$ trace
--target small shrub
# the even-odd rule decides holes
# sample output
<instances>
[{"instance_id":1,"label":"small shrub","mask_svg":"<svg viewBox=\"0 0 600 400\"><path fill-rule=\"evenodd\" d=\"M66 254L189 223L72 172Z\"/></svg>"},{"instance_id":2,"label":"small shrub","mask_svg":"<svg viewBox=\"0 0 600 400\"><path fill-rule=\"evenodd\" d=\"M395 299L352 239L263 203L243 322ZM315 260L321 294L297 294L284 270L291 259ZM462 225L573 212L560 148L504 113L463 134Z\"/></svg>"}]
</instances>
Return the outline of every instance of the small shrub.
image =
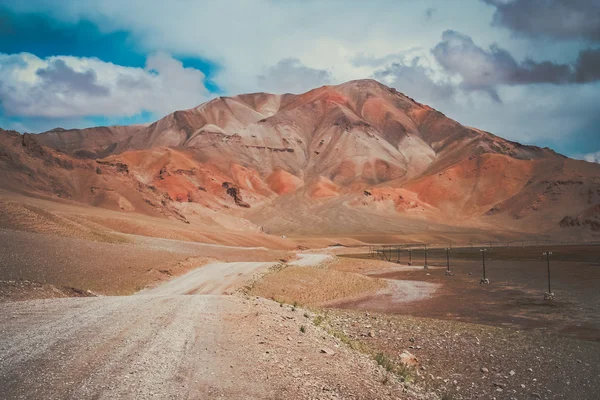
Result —
<instances>
[{"instance_id":1,"label":"small shrub","mask_svg":"<svg viewBox=\"0 0 600 400\"><path fill-rule=\"evenodd\" d=\"M303 324L300 328L300 332L303 333L307 332L306 331L306 328Z\"/></svg>"},{"instance_id":2,"label":"small shrub","mask_svg":"<svg viewBox=\"0 0 600 400\"><path fill-rule=\"evenodd\" d=\"M377 363L381 366L385 368L387 372L393 372L394 370L394 364L382 353L377 353L374 358Z\"/></svg>"},{"instance_id":3,"label":"small shrub","mask_svg":"<svg viewBox=\"0 0 600 400\"><path fill-rule=\"evenodd\" d=\"M415 372L413 367L406 366L402 364L397 365L384 354L383 353L379 353L374 356L375 361L387 371L393 373L398 376L399 379L406 383L414 382Z\"/></svg>"},{"instance_id":4,"label":"small shrub","mask_svg":"<svg viewBox=\"0 0 600 400\"><path fill-rule=\"evenodd\" d=\"M415 376L415 370L413 367L407 366L403 364L400 364L395 370L396 375L404 382L409 383L414 382Z\"/></svg>"},{"instance_id":5,"label":"small shrub","mask_svg":"<svg viewBox=\"0 0 600 400\"><path fill-rule=\"evenodd\" d=\"M313 322L314 325L317 326L322 325L320 324L324 321L324 317L320 315L318 315L314 317Z\"/></svg>"}]
</instances>

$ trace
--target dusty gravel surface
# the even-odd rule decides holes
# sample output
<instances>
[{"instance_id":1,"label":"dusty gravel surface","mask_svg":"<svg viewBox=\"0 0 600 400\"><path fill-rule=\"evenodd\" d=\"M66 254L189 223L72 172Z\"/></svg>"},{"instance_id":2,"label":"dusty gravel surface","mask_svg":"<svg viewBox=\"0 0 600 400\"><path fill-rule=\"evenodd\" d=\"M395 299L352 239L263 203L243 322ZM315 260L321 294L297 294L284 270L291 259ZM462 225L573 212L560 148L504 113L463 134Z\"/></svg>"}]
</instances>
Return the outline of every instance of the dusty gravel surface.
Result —
<instances>
[{"instance_id":1,"label":"dusty gravel surface","mask_svg":"<svg viewBox=\"0 0 600 400\"><path fill-rule=\"evenodd\" d=\"M311 323L313 316L310 312L262 299L240 295L178 295L181 284L172 289L156 289L156 294L120 297L73 298L21 301L0 304L0 386L3 399L182 399L338 399L409 399L426 397L407 388L367 356L352 350L322 328ZM206 282L202 274L187 276ZM211 291L219 291L216 285Z\"/></svg>"},{"instance_id":2,"label":"dusty gravel surface","mask_svg":"<svg viewBox=\"0 0 600 400\"><path fill-rule=\"evenodd\" d=\"M254 274L259 273L276 264L272 262L234 262L232 263L211 263L172 280L152 289L148 289L138 292L139 295L152 295L156 296L173 295L208 294L223 294L234 290L236 283L250 279Z\"/></svg>"}]
</instances>

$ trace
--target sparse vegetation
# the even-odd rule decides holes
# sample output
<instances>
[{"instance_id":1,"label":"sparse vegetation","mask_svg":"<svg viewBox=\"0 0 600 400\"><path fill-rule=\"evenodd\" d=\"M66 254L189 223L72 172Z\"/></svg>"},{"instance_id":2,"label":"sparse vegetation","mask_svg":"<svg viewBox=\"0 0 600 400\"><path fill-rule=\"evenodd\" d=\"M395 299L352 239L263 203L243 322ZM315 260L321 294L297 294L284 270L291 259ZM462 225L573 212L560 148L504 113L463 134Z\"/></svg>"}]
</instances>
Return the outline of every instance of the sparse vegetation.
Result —
<instances>
[{"instance_id":1,"label":"sparse vegetation","mask_svg":"<svg viewBox=\"0 0 600 400\"><path fill-rule=\"evenodd\" d=\"M416 368L399 363L398 363L395 368L393 372L404 382L409 383L414 382L416 373L415 369Z\"/></svg>"},{"instance_id":2,"label":"sparse vegetation","mask_svg":"<svg viewBox=\"0 0 600 400\"><path fill-rule=\"evenodd\" d=\"M376 352L366 343L362 341L353 339L345 333L327 324L326 316L318 315L313 320L313 324L316 326L322 326L327 332L352 349L359 352L370 356L389 373L393 373L395 375L402 381L406 383L414 382L416 373L415 368L395 361L383 352ZM387 383L389 377L385 376L383 384Z\"/></svg>"},{"instance_id":3,"label":"sparse vegetation","mask_svg":"<svg viewBox=\"0 0 600 400\"><path fill-rule=\"evenodd\" d=\"M303 324L300 328L300 332L303 333L307 332L306 331L306 328Z\"/></svg>"},{"instance_id":4,"label":"sparse vegetation","mask_svg":"<svg viewBox=\"0 0 600 400\"><path fill-rule=\"evenodd\" d=\"M330 328L326 331L348 346L352 349L367 354L369 354L368 348L361 342L356 340L351 339L349 336L342 332L332 328Z\"/></svg>"},{"instance_id":5,"label":"sparse vegetation","mask_svg":"<svg viewBox=\"0 0 600 400\"><path fill-rule=\"evenodd\" d=\"M374 358L377 363L381 366L385 368L387 372L393 372L394 370L394 366L390 359L389 359L382 353L377 353Z\"/></svg>"}]
</instances>

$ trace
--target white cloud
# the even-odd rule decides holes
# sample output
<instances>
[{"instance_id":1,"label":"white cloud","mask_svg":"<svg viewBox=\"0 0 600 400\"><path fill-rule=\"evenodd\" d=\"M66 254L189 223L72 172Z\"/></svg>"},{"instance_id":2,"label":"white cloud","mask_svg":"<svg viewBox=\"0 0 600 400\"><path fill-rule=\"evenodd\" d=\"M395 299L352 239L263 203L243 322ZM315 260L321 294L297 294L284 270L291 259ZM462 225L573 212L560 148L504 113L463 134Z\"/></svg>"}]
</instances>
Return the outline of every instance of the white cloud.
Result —
<instances>
[{"instance_id":1,"label":"white cloud","mask_svg":"<svg viewBox=\"0 0 600 400\"><path fill-rule=\"evenodd\" d=\"M131 33L137 44L147 51L162 50L174 54L207 58L220 64L223 68L213 79L227 94L234 94L261 90L257 77L284 59L296 58L307 68L330 71L334 83L371 76L376 67L352 65L351 59L363 52L380 59L415 46L421 47L421 53L413 56L425 56L438 41L441 30L458 25L468 33L491 32L489 24L493 9L477 0L469 0L469 12L477 17L468 19L446 0L430 0L426 6L412 0L376 0L369 2L344 2L340 0L288 0L284 1L264 0L179 1L145 0L91 0L83 2L76 0L30 0L9 5L14 9L49 14L58 19L69 22L85 19L95 22L105 31L124 30ZM437 9L436 23L446 26L437 29L422 17L428 7ZM502 33L496 39L510 36Z\"/></svg>"},{"instance_id":2,"label":"white cloud","mask_svg":"<svg viewBox=\"0 0 600 400\"><path fill-rule=\"evenodd\" d=\"M600 163L600 151L599 150L598 152L587 154L582 157L583 159L584 160L589 162Z\"/></svg>"},{"instance_id":3,"label":"white cloud","mask_svg":"<svg viewBox=\"0 0 600 400\"><path fill-rule=\"evenodd\" d=\"M184 68L182 63L163 53L157 53L147 58L145 69L120 66L93 58L81 58L66 56L50 57L43 59L27 53L10 55L0 54L0 95L5 113L9 115L53 118L78 117L93 115L116 116L130 116L145 111L163 115L178 109L183 109L195 106L206 100L209 93L204 84L204 75L201 71L191 68Z\"/></svg>"}]
</instances>

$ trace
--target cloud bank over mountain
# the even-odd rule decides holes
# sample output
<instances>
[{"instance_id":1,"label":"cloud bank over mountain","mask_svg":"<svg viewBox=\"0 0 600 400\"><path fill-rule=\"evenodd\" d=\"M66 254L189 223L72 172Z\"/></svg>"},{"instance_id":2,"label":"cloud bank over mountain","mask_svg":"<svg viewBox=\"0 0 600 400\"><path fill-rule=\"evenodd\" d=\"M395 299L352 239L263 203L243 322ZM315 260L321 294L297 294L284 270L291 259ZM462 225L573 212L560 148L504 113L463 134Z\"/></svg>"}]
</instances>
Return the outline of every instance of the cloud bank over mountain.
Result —
<instances>
[{"instance_id":1,"label":"cloud bank over mountain","mask_svg":"<svg viewBox=\"0 0 600 400\"><path fill-rule=\"evenodd\" d=\"M598 128L592 128L596 112L588 104L600 102L599 5L594 0L465 0L458 12L452 1L432 0L426 4L410 1L381 0L340 4L337 0L273 2L269 0L204 2L139 0L125 2L116 0L83 2L72 0L19 2L0 0L0 10L5 12L4 21L18 34L0 37L12 51L2 56L2 81L0 91L3 107L0 126L46 130L59 123L96 125L101 122L88 117L100 115L109 123L139 121L150 122L173 110L191 107L210 97L260 91L298 93L312 87L370 77L381 80L467 124L476 125L506 137L549 146L571 154L582 154L584 149L572 147L572 138L582 138L580 147L600 146L593 138L599 135ZM36 37L33 29L17 30L32 20L48 38ZM20 78L13 81L12 72L25 69ZM69 54L69 43L75 53Z\"/></svg>"}]
</instances>

